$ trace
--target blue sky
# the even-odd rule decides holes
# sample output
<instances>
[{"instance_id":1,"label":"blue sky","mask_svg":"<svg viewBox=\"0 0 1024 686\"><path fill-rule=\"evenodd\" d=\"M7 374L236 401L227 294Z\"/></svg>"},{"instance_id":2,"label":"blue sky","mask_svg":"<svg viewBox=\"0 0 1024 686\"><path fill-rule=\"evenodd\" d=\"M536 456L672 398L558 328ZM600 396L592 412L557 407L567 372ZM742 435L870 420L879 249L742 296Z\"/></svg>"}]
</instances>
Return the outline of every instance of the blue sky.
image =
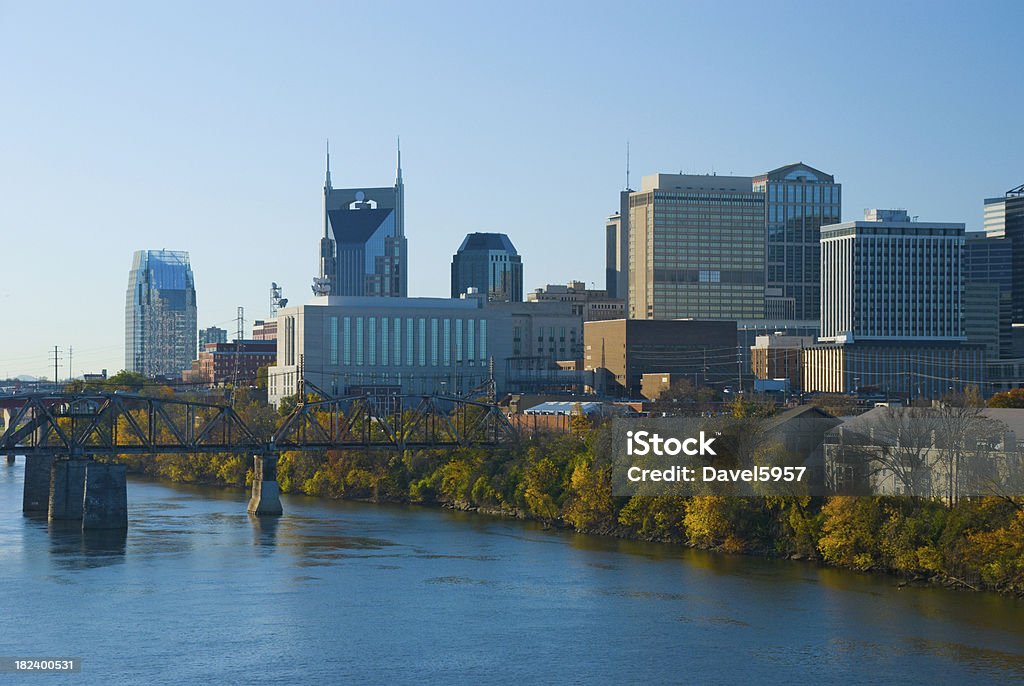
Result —
<instances>
[{"instance_id":1,"label":"blue sky","mask_svg":"<svg viewBox=\"0 0 1024 686\"><path fill-rule=\"evenodd\" d=\"M844 219L857 218L865 207L905 207L923 220L959 221L980 229L982 200L1024 182L1024 90L1020 86L1022 3L800 3L622 2L506 3L0 3L0 307L0 374L52 374L47 351L74 347L74 373L123 367L124 297L134 249L188 249L196 276L200 326L233 327L236 306L245 305L247 321L268 316L270 281L280 283L293 304L307 300L317 267L324 139L330 137L335 186L387 185L393 182L395 136L402 135L411 295L447 296L451 256L467 231L507 232L524 258L526 289L573 279L603 282L603 224L625 182L624 146L631 141L634 187L642 174L680 171L755 174L798 159L834 174L844 186Z\"/></svg>"}]
</instances>

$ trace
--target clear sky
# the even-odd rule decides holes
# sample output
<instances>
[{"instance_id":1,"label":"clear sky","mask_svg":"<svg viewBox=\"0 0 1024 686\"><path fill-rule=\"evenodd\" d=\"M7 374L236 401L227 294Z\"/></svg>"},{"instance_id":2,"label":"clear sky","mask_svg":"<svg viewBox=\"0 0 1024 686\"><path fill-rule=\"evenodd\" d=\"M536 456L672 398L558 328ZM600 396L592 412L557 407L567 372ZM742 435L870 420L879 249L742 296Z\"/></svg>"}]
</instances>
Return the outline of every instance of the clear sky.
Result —
<instances>
[{"instance_id":1,"label":"clear sky","mask_svg":"<svg viewBox=\"0 0 1024 686\"><path fill-rule=\"evenodd\" d=\"M73 373L123 368L125 288L133 250L166 248L189 251L196 279L200 328L216 324L233 331L236 306L244 305L248 322L268 316L270 283L279 282L293 305L307 300L317 267L325 138L331 139L334 186L389 185L394 181L395 136L402 135L411 295L448 296L451 257L467 231L507 232L524 258L526 289L577 278L603 286L603 223L625 182L625 140L631 143L633 181L657 171L753 175L798 160L834 174L844 187L844 219L858 218L865 207L905 207L923 220L965 222L970 231L981 226L982 201L1024 182L1024 90L1021 86L1023 2L694 2L228 3L12 3L0 3L0 375L52 375L48 349L74 347Z\"/></svg>"}]
</instances>

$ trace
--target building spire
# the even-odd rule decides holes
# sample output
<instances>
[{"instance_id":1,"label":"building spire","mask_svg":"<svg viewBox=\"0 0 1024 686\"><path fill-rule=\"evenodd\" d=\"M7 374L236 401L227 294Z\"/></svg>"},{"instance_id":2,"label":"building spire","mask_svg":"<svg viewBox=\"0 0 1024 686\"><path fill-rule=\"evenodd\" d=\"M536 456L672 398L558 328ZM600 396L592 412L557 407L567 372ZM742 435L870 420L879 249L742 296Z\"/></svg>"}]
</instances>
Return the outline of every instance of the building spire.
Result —
<instances>
[{"instance_id":1,"label":"building spire","mask_svg":"<svg viewBox=\"0 0 1024 686\"><path fill-rule=\"evenodd\" d=\"M326 169L325 186L325 190L332 190L330 167L329 139L327 139L326 154Z\"/></svg>"},{"instance_id":2,"label":"building spire","mask_svg":"<svg viewBox=\"0 0 1024 686\"><path fill-rule=\"evenodd\" d=\"M402 185L401 153L400 142L400 136L397 136L397 174L396 185Z\"/></svg>"}]
</instances>

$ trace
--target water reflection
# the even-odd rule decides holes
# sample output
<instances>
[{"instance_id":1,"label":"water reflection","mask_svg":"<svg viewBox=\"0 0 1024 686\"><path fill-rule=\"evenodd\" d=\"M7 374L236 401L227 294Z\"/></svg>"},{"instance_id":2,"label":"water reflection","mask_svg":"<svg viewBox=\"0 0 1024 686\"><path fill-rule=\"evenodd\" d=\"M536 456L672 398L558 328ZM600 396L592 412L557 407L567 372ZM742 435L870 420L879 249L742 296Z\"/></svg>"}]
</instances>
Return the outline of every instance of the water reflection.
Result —
<instances>
[{"instance_id":1,"label":"water reflection","mask_svg":"<svg viewBox=\"0 0 1024 686\"><path fill-rule=\"evenodd\" d=\"M277 542L277 534L280 521L280 517L262 517L250 514L249 517L252 524L253 538L253 544L258 547L262 546L272 548L276 546Z\"/></svg>"},{"instance_id":2,"label":"water reflection","mask_svg":"<svg viewBox=\"0 0 1024 686\"><path fill-rule=\"evenodd\" d=\"M127 540L127 530L83 530L80 522L72 521L52 521L47 523L47 530L50 553L56 565L61 568L70 570L91 569L124 563Z\"/></svg>"}]
</instances>

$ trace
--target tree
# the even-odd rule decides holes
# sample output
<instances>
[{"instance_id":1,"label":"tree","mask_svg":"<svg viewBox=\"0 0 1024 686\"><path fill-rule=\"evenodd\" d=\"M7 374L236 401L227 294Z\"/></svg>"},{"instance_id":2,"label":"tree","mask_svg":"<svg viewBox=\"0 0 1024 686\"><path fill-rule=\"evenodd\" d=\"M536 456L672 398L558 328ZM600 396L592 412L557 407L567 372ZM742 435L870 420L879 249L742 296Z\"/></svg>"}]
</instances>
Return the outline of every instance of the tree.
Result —
<instances>
[{"instance_id":1,"label":"tree","mask_svg":"<svg viewBox=\"0 0 1024 686\"><path fill-rule=\"evenodd\" d=\"M1010 390L994 394L988 401L988 406L992 408L1024 408L1024 387L1019 387Z\"/></svg>"},{"instance_id":2,"label":"tree","mask_svg":"<svg viewBox=\"0 0 1024 686\"><path fill-rule=\"evenodd\" d=\"M578 530L586 530L605 526L612 520L614 513L610 473L609 469L596 469L590 464L580 463L573 470L569 486L570 500L563 517Z\"/></svg>"}]
</instances>

